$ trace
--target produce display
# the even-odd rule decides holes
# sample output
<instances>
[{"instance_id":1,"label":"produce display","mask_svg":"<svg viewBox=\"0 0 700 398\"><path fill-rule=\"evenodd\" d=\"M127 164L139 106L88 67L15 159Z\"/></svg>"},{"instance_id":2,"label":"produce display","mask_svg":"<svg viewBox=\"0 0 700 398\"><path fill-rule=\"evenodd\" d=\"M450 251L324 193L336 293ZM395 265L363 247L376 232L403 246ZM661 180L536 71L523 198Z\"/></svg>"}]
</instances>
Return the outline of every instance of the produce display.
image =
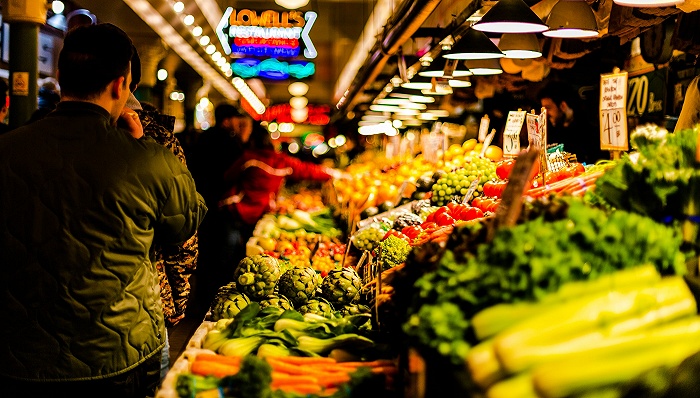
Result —
<instances>
[{"instance_id":1,"label":"produce display","mask_svg":"<svg viewBox=\"0 0 700 398\"><path fill-rule=\"evenodd\" d=\"M700 163L697 159L697 129L670 133L647 125L629 136L634 152L616 160L585 166L574 162L538 176L526 187L521 206L506 227L499 223L501 201L517 159L503 159L500 148L490 146L481 157L481 145L473 139L450 147L432 164L422 156L399 161L379 157L373 162L352 164L346 171L352 178L333 182L338 198L337 207L325 207L315 192L289 193L277 212L265 216L256 226L248 257L235 267L234 280L220 288L207 319L214 322L202 340L202 351L188 359L188 367L177 377L178 396L187 397L214 390L223 397L306 397L393 396L538 397L630 397L661 398L698 396L700 363L698 247ZM471 185L475 192L465 198Z\"/></svg>"}]
</instances>

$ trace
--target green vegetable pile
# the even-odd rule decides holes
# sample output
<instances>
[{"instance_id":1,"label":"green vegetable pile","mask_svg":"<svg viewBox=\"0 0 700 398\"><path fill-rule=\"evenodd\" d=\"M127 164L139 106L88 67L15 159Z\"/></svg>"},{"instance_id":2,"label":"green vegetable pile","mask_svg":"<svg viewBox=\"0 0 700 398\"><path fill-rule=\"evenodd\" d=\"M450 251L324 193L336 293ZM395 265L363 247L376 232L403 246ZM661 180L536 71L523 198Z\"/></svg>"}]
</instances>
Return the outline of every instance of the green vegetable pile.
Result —
<instances>
[{"instance_id":1,"label":"green vegetable pile","mask_svg":"<svg viewBox=\"0 0 700 398\"><path fill-rule=\"evenodd\" d=\"M455 364L463 363L462 349L456 351L444 349L446 343L456 347L462 347L462 341L470 345L476 341L470 325L455 326L454 308L442 303L452 303L460 309L466 321L479 311L491 305L537 299L556 290L565 282L590 279L622 269L646 263L652 264L664 275L684 273L684 256L679 251L681 238L675 231L640 215L617 210L608 215L604 211L588 207L578 200L570 199L566 218L550 221L541 216L511 228L500 229L491 243L478 245L475 253L461 253L448 246L437 265L437 269L420 277L414 285L414 300L407 310L408 315L403 329L413 343L419 346L447 353ZM444 334L449 329L462 331L461 335ZM469 239L455 238L450 242L461 242Z\"/></svg>"},{"instance_id":2,"label":"green vegetable pile","mask_svg":"<svg viewBox=\"0 0 700 398\"><path fill-rule=\"evenodd\" d=\"M597 180L594 195L618 209L630 211L648 216L658 221L682 223L684 241L697 244L700 222L697 218L700 214L700 163L696 161L698 129L687 129L672 133L658 127L644 126L631 134L630 140L632 148L637 151L623 157L616 166Z\"/></svg>"},{"instance_id":3,"label":"green vegetable pile","mask_svg":"<svg viewBox=\"0 0 700 398\"><path fill-rule=\"evenodd\" d=\"M341 348L361 354L367 348L374 347L374 341L364 336L371 332L370 314L363 314L343 316L332 319L313 314L302 315L295 310L284 310L272 306L261 309L258 303L252 302L233 319L225 319L218 321L215 327L205 336L202 347L226 356L243 356L256 353L264 346L266 350L274 350L283 355L316 356L329 353L332 349Z\"/></svg>"}]
</instances>

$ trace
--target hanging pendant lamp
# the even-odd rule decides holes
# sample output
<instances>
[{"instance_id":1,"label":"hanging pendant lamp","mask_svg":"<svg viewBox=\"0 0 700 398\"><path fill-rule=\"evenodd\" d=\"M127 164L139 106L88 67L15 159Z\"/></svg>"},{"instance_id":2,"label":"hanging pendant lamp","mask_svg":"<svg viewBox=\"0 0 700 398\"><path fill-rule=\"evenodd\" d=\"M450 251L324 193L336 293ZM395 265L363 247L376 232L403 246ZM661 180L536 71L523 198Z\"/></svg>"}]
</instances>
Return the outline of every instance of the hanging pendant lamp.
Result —
<instances>
[{"instance_id":1,"label":"hanging pendant lamp","mask_svg":"<svg viewBox=\"0 0 700 398\"><path fill-rule=\"evenodd\" d=\"M613 0L614 3L619 5L627 7L638 7L642 8L647 7L665 7L674 6L685 3L685 0Z\"/></svg>"},{"instance_id":2,"label":"hanging pendant lamp","mask_svg":"<svg viewBox=\"0 0 700 398\"><path fill-rule=\"evenodd\" d=\"M430 65L423 70L418 73L418 75L426 77L436 77L441 78L445 77L445 68L448 63L447 59L443 57L438 57L438 59L434 60ZM469 70L465 69L458 69L458 65L457 68L452 69L451 77L460 77L471 76L472 74ZM450 60L450 62L458 62L455 60Z\"/></svg>"},{"instance_id":3,"label":"hanging pendant lamp","mask_svg":"<svg viewBox=\"0 0 700 398\"><path fill-rule=\"evenodd\" d=\"M595 15L589 5L584 0L560 0L552 9L547 19L550 30L542 33L544 35L549 37L564 38L591 38L599 36Z\"/></svg>"},{"instance_id":4,"label":"hanging pendant lamp","mask_svg":"<svg viewBox=\"0 0 700 398\"><path fill-rule=\"evenodd\" d=\"M504 33L501 37L498 46L505 55L506 58L519 59L526 59L537 58L542 56L539 43L537 36L533 33L515 34L517 33Z\"/></svg>"},{"instance_id":5,"label":"hanging pendant lamp","mask_svg":"<svg viewBox=\"0 0 700 398\"><path fill-rule=\"evenodd\" d=\"M468 60L465 62L467 67L476 75L491 75L502 74L503 72L498 59L487 59L485 60Z\"/></svg>"},{"instance_id":6,"label":"hanging pendant lamp","mask_svg":"<svg viewBox=\"0 0 700 398\"><path fill-rule=\"evenodd\" d=\"M435 82L432 82L434 78L421 76L414 76L409 82L403 83L402 82L401 87L405 89L424 90L430 89L434 86Z\"/></svg>"},{"instance_id":7,"label":"hanging pendant lamp","mask_svg":"<svg viewBox=\"0 0 700 398\"><path fill-rule=\"evenodd\" d=\"M442 57L449 59L488 59L501 58L505 56L501 51L485 34L470 27L462 36L458 42L447 52Z\"/></svg>"},{"instance_id":8,"label":"hanging pendant lamp","mask_svg":"<svg viewBox=\"0 0 700 398\"><path fill-rule=\"evenodd\" d=\"M473 28L484 32L501 33L534 33L546 31L548 27L527 5L523 0L499 0L490 10L485 13L481 20L473 25Z\"/></svg>"}]
</instances>

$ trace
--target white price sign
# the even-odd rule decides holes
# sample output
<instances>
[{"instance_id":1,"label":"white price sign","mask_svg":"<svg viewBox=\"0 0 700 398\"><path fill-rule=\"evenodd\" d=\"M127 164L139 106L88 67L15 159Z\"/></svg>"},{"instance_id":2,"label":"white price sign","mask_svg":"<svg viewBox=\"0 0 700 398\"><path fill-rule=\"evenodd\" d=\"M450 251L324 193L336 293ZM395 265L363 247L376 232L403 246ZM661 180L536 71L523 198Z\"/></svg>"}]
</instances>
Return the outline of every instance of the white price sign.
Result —
<instances>
[{"instance_id":1,"label":"white price sign","mask_svg":"<svg viewBox=\"0 0 700 398\"><path fill-rule=\"evenodd\" d=\"M509 157L517 156L520 152L520 140L519 136L525 119L526 111L510 111L508 115L504 131L504 144L503 148L504 152L504 156Z\"/></svg>"},{"instance_id":2,"label":"white price sign","mask_svg":"<svg viewBox=\"0 0 700 398\"><path fill-rule=\"evenodd\" d=\"M488 115L484 115L481 120L480 123L478 134L478 142L484 142L488 133L489 126L490 122Z\"/></svg>"},{"instance_id":3,"label":"white price sign","mask_svg":"<svg viewBox=\"0 0 700 398\"><path fill-rule=\"evenodd\" d=\"M532 148L544 151L547 145L546 138L546 110L542 110L544 111L539 115L532 113L526 115L529 148Z\"/></svg>"},{"instance_id":4,"label":"white price sign","mask_svg":"<svg viewBox=\"0 0 700 398\"><path fill-rule=\"evenodd\" d=\"M626 109L627 101L627 90L628 86L627 79L628 75L626 71L620 73L616 73L601 75L600 110L600 135L601 149L605 150L622 151L628 151L628 138Z\"/></svg>"}]
</instances>

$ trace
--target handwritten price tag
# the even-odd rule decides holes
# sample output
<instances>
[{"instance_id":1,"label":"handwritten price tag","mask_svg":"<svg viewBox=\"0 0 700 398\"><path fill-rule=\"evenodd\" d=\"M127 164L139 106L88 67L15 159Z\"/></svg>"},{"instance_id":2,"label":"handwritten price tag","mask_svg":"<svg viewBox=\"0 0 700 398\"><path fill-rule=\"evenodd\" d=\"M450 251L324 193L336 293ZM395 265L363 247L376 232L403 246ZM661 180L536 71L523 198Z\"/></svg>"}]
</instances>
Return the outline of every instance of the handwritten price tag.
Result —
<instances>
[{"instance_id":1,"label":"handwritten price tag","mask_svg":"<svg viewBox=\"0 0 700 398\"><path fill-rule=\"evenodd\" d=\"M509 157L517 156L520 152L520 133L525 119L526 111L510 111L508 115L504 132L504 156Z\"/></svg>"},{"instance_id":2,"label":"handwritten price tag","mask_svg":"<svg viewBox=\"0 0 700 398\"><path fill-rule=\"evenodd\" d=\"M627 119L626 109L627 99L627 72L616 73L601 75L600 112L600 133L601 149L605 150L622 151L627 151L629 147L628 142Z\"/></svg>"},{"instance_id":3,"label":"handwritten price tag","mask_svg":"<svg viewBox=\"0 0 700 398\"><path fill-rule=\"evenodd\" d=\"M480 142L484 142L488 133L489 126L490 122L488 115L484 115L481 120L480 123L478 134L478 141Z\"/></svg>"}]
</instances>

